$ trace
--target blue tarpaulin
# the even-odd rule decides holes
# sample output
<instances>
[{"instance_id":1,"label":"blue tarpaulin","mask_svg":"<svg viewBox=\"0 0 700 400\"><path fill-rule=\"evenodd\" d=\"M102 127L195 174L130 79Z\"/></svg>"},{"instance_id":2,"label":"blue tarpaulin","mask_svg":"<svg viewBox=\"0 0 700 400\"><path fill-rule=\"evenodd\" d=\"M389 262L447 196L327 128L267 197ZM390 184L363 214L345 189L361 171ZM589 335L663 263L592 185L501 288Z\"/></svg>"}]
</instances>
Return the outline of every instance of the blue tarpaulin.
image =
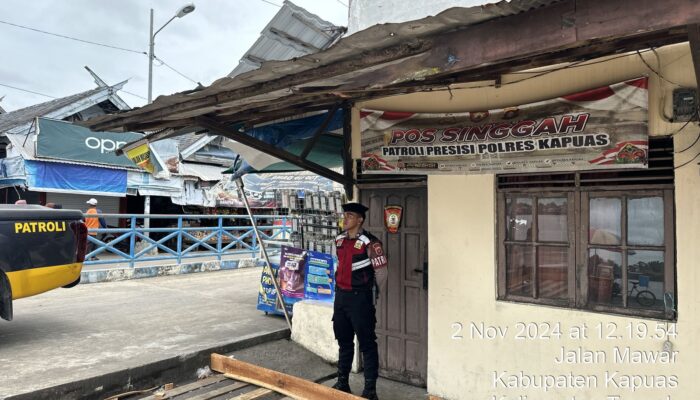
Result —
<instances>
[{"instance_id":1,"label":"blue tarpaulin","mask_svg":"<svg viewBox=\"0 0 700 400\"><path fill-rule=\"evenodd\" d=\"M37 161L25 160L25 167L27 183L30 190L38 191L53 192L76 193L122 197L126 195L127 183L127 171L89 166Z\"/></svg>"},{"instance_id":2,"label":"blue tarpaulin","mask_svg":"<svg viewBox=\"0 0 700 400\"><path fill-rule=\"evenodd\" d=\"M246 132L246 134L295 155L300 155L307 144L327 117L327 112L308 117L256 127ZM342 133L345 113L341 110L337 110L325 128L325 132L336 133L332 135L324 134L316 143L306 158L310 161L328 168L336 168L343 165L342 153L344 144ZM280 172L303 171L299 167L237 143L230 148L243 158L243 162L229 169L226 173L233 173L233 180L250 172Z\"/></svg>"},{"instance_id":3,"label":"blue tarpaulin","mask_svg":"<svg viewBox=\"0 0 700 400\"><path fill-rule=\"evenodd\" d=\"M12 157L8 158L0 159L0 188L16 186L25 186L26 184L24 166L24 160L20 157Z\"/></svg>"}]
</instances>

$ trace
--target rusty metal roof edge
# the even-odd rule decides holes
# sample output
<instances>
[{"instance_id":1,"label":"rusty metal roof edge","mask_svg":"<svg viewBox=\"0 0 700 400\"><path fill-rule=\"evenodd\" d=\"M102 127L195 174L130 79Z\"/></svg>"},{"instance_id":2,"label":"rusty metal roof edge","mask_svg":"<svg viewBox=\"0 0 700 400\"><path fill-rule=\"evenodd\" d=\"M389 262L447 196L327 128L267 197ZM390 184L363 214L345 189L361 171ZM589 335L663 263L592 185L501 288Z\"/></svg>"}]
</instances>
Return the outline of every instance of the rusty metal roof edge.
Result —
<instances>
[{"instance_id":1,"label":"rusty metal roof edge","mask_svg":"<svg viewBox=\"0 0 700 400\"><path fill-rule=\"evenodd\" d=\"M200 90L183 92L157 97L153 103L130 111L102 116L82 122L81 125L91 126L122 118L126 115L135 116L162 109L177 104L216 95L222 92L235 90L272 79L301 73L323 65L329 64L353 57L365 51L384 48L404 42L408 39L418 39L467 27L505 16L513 15L536 8L545 7L563 0L502 0L498 2L470 7L455 7L444 10L436 15L406 22L378 24L340 39L336 44L326 50L290 60L265 62L259 69L246 72L231 78L226 76L218 79L208 86ZM415 34L420 26L427 27L421 33Z\"/></svg>"}]
</instances>

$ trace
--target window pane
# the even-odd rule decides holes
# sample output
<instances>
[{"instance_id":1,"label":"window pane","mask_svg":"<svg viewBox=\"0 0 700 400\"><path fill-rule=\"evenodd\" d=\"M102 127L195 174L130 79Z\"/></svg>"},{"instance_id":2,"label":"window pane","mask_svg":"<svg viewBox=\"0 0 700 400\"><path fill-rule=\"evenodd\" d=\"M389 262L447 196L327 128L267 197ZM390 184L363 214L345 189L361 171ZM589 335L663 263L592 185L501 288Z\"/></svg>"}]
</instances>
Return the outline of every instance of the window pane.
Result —
<instances>
[{"instance_id":1,"label":"window pane","mask_svg":"<svg viewBox=\"0 0 700 400\"><path fill-rule=\"evenodd\" d=\"M530 241L532 238L532 226L533 218L532 213L533 209L532 204L532 198L527 198L517 197L515 198L508 198L506 206L507 207L508 219L507 223L508 239L516 241Z\"/></svg>"},{"instance_id":2,"label":"window pane","mask_svg":"<svg viewBox=\"0 0 700 400\"><path fill-rule=\"evenodd\" d=\"M533 257L533 248L529 246L508 246L507 249L506 283L507 287L507 294L525 296L532 296L532 275L533 267L532 263Z\"/></svg>"},{"instance_id":3,"label":"window pane","mask_svg":"<svg viewBox=\"0 0 700 400\"><path fill-rule=\"evenodd\" d=\"M549 247L541 246L537 249L538 253L538 283L539 297L553 299L568 299L568 248L558 247Z\"/></svg>"},{"instance_id":4,"label":"window pane","mask_svg":"<svg viewBox=\"0 0 700 400\"><path fill-rule=\"evenodd\" d=\"M648 197L644 198L628 199L628 243L638 245L663 245L664 241L664 210L663 199L660 197Z\"/></svg>"},{"instance_id":5,"label":"window pane","mask_svg":"<svg viewBox=\"0 0 700 400\"><path fill-rule=\"evenodd\" d=\"M590 200L590 216L589 241L591 244L614 245L620 244L621 232L621 200L618 198L594 198Z\"/></svg>"},{"instance_id":6,"label":"window pane","mask_svg":"<svg viewBox=\"0 0 700 400\"><path fill-rule=\"evenodd\" d=\"M567 219L567 198L540 198L538 201L538 241L564 242L568 242Z\"/></svg>"},{"instance_id":7,"label":"window pane","mask_svg":"<svg viewBox=\"0 0 700 400\"><path fill-rule=\"evenodd\" d=\"M619 306L623 305L621 293L622 289L622 256L621 251L617 250L616 251L593 248L589 250L588 268L589 288L589 302L594 303Z\"/></svg>"},{"instance_id":8,"label":"window pane","mask_svg":"<svg viewBox=\"0 0 700 400\"><path fill-rule=\"evenodd\" d=\"M628 250L628 308L635 308L664 310L663 300L664 290L664 251Z\"/></svg>"}]
</instances>

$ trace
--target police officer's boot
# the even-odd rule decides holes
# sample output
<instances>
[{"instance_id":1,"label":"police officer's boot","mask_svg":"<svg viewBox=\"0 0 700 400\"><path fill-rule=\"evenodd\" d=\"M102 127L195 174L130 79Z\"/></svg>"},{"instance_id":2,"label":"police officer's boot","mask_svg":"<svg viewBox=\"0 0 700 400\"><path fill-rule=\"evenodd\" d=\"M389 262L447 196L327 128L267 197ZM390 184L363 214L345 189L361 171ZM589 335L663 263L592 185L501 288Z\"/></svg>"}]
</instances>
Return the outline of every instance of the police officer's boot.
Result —
<instances>
[{"instance_id":1,"label":"police officer's boot","mask_svg":"<svg viewBox=\"0 0 700 400\"><path fill-rule=\"evenodd\" d=\"M370 379L365 379L365 384L364 389L362 393L362 397L369 400L378 400L378 398L376 390L376 380Z\"/></svg>"},{"instance_id":2,"label":"police officer's boot","mask_svg":"<svg viewBox=\"0 0 700 400\"><path fill-rule=\"evenodd\" d=\"M352 394L351 389L349 383L349 375L343 374L339 374L337 380L337 382L331 387L333 388L340 391Z\"/></svg>"}]
</instances>

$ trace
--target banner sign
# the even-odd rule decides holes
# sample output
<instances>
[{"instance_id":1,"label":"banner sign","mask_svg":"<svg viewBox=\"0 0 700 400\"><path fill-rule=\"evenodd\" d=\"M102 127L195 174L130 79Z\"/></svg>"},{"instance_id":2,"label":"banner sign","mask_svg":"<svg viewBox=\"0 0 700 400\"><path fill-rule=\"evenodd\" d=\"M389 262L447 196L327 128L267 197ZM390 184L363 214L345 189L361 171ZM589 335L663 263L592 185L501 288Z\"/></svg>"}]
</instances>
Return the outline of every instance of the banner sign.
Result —
<instances>
[{"instance_id":1,"label":"banner sign","mask_svg":"<svg viewBox=\"0 0 700 400\"><path fill-rule=\"evenodd\" d=\"M256 308L266 313L283 314L281 303L277 300L277 293L271 276L268 272L268 268L263 268L261 278L258 294L258 300ZM283 295L287 311L291 316L293 309L293 304L302 299L294 298L289 298ZM279 266L280 265L272 263L271 267L273 274L278 274Z\"/></svg>"},{"instance_id":2,"label":"banner sign","mask_svg":"<svg viewBox=\"0 0 700 400\"><path fill-rule=\"evenodd\" d=\"M155 168L152 162L151 157L151 151L149 147L148 143L144 143L144 144L126 151L127 157L137 166L147 171L148 173L153 174L155 173Z\"/></svg>"},{"instance_id":3,"label":"banner sign","mask_svg":"<svg viewBox=\"0 0 700 400\"><path fill-rule=\"evenodd\" d=\"M646 168L648 157L648 78L637 79L558 98L519 106L479 112L440 114L429 114L364 110L361 114L362 172L366 174L469 174L507 172L541 172L625 168Z\"/></svg>"},{"instance_id":4,"label":"banner sign","mask_svg":"<svg viewBox=\"0 0 700 400\"><path fill-rule=\"evenodd\" d=\"M283 296L293 298L304 298L304 279L306 271L306 251L302 249L286 246L281 246L281 254L279 274L280 284L280 290Z\"/></svg>"},{"instance_id":5,"label":"banner sign","mask_svg":"<svg viewBox=\"0 0 700 400\"><path fill-rule=\"evenodd\" d=\"M306 275L305 290L305 298L309 299L325 301L332 301L334 297L334 283L333 258L331 255L314 251L308 251L307 260L307 264L308 270Z\"/></svg>"},{"instance_id":6,"label":"banner sign","mask_svg":"<svg viewBox=\"0 0 700 400\"><path fill-rule=\"evenodd\" d=\"M115 151L129 142L141 139L143 135L130 132L119 133L103 132L94 132L86 128L63 121L39 118L36 154L41 157L73 161L80 161L90 163L135 168L134 163L125 155L117 155Z\"/></svg>"}]
</instances>

